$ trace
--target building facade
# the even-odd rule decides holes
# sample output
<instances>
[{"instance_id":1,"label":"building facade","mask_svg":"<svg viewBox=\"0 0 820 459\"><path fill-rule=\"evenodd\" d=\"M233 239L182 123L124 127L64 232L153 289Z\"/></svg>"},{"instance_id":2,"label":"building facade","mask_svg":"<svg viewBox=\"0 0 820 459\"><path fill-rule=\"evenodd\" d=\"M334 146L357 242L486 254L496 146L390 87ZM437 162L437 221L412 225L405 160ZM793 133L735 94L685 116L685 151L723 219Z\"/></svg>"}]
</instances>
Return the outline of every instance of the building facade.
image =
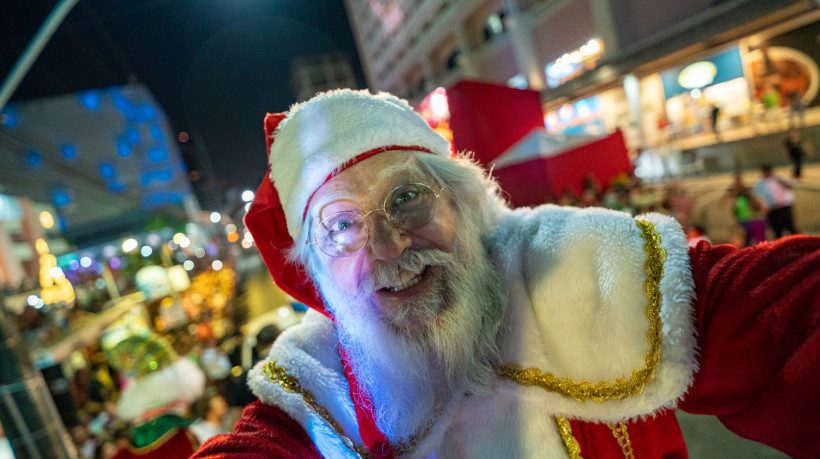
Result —
<instances>
[{"instance_id":1,"label":"building facade","mask_svg":"<svg viewBox=\"0 0 820 459\"><path fill-rule=\"evenodd\" d=\"M820 21L817 2L806 0L696 0L684 2L665 0L345 0L369 86L375 90L391 91L417 103L437 87L447 87L462 79L474 79L540 91L548 132L597 135L621 128L632 150L644 149L709 127L714 106L721 111L720 123L741 123L761 111L763 79L755 76L761 61L771 62L765 50L769 40ZM729 75L712 75L710 80L697 80L698 71L683 85L671 84L688 65L711 60L706 73L730 70ZM818 99L806 92L815 85L808 84L801 95L808 107ZM777 82L781 109L786 110L786 90ZM817 47L817 41L806 34L807 46ZM815 72L809 63L805 73Z\"/></svg>"},{"instance_id":2,"label":"building facade","mask_svg":"<svg viewBox=\"0 0 820 459\"><path fill-rule=\"evenodd\" d=\"M291 84L297 97L297 101L305 101L317 93L338 88L357 88L358 85L349 59L342 53L331 53L297 58L291 62Z\"/></svg>"}]
</instances>

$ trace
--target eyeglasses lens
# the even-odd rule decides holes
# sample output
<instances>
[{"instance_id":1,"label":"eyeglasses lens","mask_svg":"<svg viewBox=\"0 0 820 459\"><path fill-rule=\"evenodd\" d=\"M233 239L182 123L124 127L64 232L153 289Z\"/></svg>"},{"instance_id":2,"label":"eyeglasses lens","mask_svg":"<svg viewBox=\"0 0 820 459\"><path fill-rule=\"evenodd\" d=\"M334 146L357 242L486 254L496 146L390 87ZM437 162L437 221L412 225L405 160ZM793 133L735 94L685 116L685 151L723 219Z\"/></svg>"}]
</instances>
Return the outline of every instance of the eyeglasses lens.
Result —
<instances>
[{"instance_id":1,"label":"eyeglasses lens","mask_svg":"<svg viewBox=\"0 0 820 459\"><path fill-rule=\"evenodd\" d=\"M405 230L413 230L421 227L427 224L432 218L436 210L436 199L435 192L427 186L422 184L409 184L397 188L390 193L385 201L385 209L387 213L394 225Z\"/></svg>"},{"instance_id":2,"label":"eyeglasses lens","mask_svg":"<svg viewBox=\"0 0 820 459\"><path fill-rule=\"evenodd\" d=\"M359 252L366 242L368 237L368 228L360 213L353 211L343 211L329 215L317 226L314 232L314 239L321 250L328 255L332 257L342 258L351 256ZM403 230L408 231L422 227L428 223L435 214L437 202L436 193L429 186L422 184L407 184L393 190L384 201L384 209L392 225Z\"/></svg>"},{"instance_id":3,"label":"eyeglasses lens","mask_svg":"<svg viewBox=\"0 0 820 459\"><path fill-rule=\"evenodd\" d=\"M345 211L331 214L317 226L314 237L318 243L321 250L332 257L344 257L357 252L365 244L367 237L367 233L366 224L358 213L350 211Z\"/></svg>"}]
</instances>

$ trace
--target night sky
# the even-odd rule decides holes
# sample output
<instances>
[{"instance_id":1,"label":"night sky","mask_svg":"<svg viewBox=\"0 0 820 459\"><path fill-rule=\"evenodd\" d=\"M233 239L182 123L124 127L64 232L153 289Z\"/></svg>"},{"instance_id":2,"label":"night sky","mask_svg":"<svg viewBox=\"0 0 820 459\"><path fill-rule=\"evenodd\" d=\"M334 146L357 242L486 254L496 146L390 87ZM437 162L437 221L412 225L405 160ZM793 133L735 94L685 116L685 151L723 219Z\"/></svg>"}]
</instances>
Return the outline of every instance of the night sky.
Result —
<instances>
[{"instance_id":1,"label":"night sky","mask_svg":"<svg viewBox=\"0 0 820 459\"><path fill-rule=\"evenodd\" d=\"M343 0L80 0L60 27L12 97L12 102L90 89L120 85L135 81L147 85L168 115L175 131L188 131L211 158L216 175L232 186L255 189L266 170L263 119L266 112L284 111L296 100L290 85L290 62L293 57L340 51L349 57L362 88L364 81ZM0 18L0 75L6 76L57 1L53 0L27 0L23 1L4 1Z\"/></svg>"}]
</instances>

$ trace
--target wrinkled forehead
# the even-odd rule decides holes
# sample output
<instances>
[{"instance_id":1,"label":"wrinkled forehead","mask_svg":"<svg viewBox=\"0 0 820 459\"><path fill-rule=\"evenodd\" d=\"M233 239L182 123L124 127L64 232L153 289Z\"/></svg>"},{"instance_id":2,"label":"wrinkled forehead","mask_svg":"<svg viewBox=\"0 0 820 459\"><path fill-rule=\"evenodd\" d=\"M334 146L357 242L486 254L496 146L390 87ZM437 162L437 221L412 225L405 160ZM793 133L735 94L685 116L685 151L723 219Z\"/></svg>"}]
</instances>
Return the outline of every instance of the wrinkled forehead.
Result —
<instances>
[{"instance_id":1,"label":"wrinkled forehead","mask_svg":"<svg viewBox=\"0 0 820 459\"><path fill-rule=\"evenodd\" d=\"M369 208L380 206L388 193L396 187L404 184L422 182L430 182L432 178L418 164L413 158L414 152L397 151L382 153L353 165L338 174L319 187L314 195L307 214L316 218L319 209L331 202L340 201L345 201Z\"/></svg>"}]
</instances>

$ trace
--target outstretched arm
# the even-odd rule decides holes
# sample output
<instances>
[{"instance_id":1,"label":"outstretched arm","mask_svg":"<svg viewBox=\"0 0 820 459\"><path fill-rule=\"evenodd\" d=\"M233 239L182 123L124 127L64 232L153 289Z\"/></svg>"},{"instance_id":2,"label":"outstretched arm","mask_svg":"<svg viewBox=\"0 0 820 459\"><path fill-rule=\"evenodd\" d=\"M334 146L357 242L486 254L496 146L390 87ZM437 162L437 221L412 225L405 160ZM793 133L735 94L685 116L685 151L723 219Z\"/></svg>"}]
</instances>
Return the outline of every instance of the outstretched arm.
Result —
<instances>
[{"instance_id":1,"label":"outstretched arm","mask_svg":"<svg viewBox=\"0 0 820 459\"><path fill-rule=\"evenodd\" d=\"M770 445L794 457L815 457L820 451L820 416L817 411L820 406L820 237L795 236L740 250L727 246L712 246L702 243L690 252L697 295L695 316L700 356L695 382L681 404L682 409L695 413L716 415L731 430L741 436Z\"/></svg>"}]
</instances>

